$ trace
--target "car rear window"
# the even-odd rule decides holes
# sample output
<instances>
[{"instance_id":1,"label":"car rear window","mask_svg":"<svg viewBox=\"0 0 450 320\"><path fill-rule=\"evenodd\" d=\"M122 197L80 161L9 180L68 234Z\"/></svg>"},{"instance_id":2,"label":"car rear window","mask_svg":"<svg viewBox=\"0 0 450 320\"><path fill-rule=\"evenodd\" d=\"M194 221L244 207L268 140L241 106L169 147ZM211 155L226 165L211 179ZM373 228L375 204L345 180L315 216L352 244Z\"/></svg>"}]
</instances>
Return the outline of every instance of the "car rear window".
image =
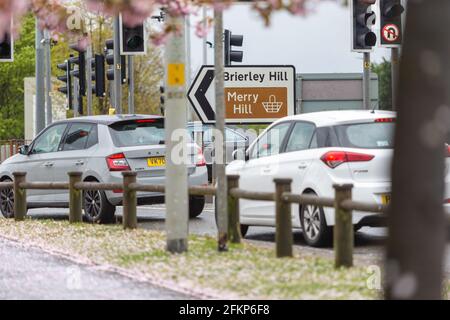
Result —
<instances>
[{"instance_id":1,"label":"car rear window","mask_svg":"<svg viewBox=\"0 0 450 320\"><path fill-rule=\"evenodd\" d=\"M165 135L164 128L164 123L163 119L140 119L137 120L118 122L109 126L110 131L114 144L118 147L151 145L164 144L164 139Z\"/></svg>"},{"instance_id":2,"label":"car rear window","mask_svg":"<svg viewBox=\"0 0 450 320\"><path fill-rule=\"evenodd\" d=\"M335 128L341 146L351 148L380 149L391 149L394 145L394 136L395 122L375 122L373 123L364 123L344 125L336 126Z\"/></svg>"}]
</instances>

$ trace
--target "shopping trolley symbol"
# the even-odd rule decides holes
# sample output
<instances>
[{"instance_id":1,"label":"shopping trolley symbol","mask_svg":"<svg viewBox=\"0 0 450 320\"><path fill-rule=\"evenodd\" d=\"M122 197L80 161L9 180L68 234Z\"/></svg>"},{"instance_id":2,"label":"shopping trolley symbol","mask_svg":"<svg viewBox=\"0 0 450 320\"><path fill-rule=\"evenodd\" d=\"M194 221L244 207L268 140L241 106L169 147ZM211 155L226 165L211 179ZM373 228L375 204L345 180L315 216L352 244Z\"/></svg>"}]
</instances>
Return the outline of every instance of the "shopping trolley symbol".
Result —
<instances>
[{"instance_id":1,"label":"shopping trolley symbol","mask_svg":"<svg viewBox=\"0 0 450 320\"><path fill-rule=\"evenodd\" d=\"M269 101L262 102L264 108L267 113L278 113L281 108L283 104L283 102L276 101L276 96L274 95L270 95L269 100Z\"/></svg>"}]
</instances>

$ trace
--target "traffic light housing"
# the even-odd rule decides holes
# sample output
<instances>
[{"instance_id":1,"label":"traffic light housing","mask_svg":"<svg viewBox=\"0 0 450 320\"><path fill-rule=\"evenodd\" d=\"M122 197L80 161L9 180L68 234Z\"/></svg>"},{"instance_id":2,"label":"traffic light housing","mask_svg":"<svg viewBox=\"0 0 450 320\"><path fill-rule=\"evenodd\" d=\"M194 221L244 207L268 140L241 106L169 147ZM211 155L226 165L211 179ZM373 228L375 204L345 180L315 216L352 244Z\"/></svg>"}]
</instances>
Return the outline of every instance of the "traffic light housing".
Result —
<instances>
[{"instance_id":1,"label":"traffic light housing","mask_svg":"<svg viewBox=\"0 0 450 320\"><path fill-rule=\"evenodd\" d=\"M388 47L399 47L402 43L402 15L405 10L402 5L400 0L380 0L380 42L381 46Z\"/></svg>"},{"instance_id":2,"label":"traffic light housing","mask_svg":"<svg viewBox=\"0 0 450 320\"><path fill-rule=\"evenodd\" d=\"M145 29L143 24L132 27L127 26L123 21L121 14L120 17L120 55L145 55L147 47L147 42Z\"/></svg>"},{"instance_id":3,"label":"traffic light housing","mask_svg":"<svg viewBox=\"0 0 450 320\"><path fill-rule=\"evenodd\" d=\"M12 62L13 60L13 40L10 34L11 33L6 32L3 36L1 41L0 44L0 62Z\"/></svg>"},{"instance_id":4,"label":"traffic light housing","mask_svg":"<svg viewBox=\"0 0 450 320\"><path fill-rule=\"evenodd\" d=\"M94 87L93 85L92 92L98 97L103 97L106 95L105 90L105 58L104 56L99 54L95 54L95 56L93 60L91 60L92 76L91 80L96 82Z\"/></svg>"},{"instance_id":5,"label":"traffic light housing","mask_svg":"<svg viewBox=\"0 0 450 320\"><path fill-rule=\"evenodd\" d=\"M359 52L367 52L371 51L376 44L377 40L377 36L372 30L373 24L374 26L376 20L376 16L372 9L372 5L376 4L376 0L351 0L350 5L352 32L352 51Z\"/></svg>"},{"instance_id":6,"label":"traffic light housing","mask_svg":"<svg viewBox=\"0 0 450 320\"><path fill-rule=\"evenodd\" d=\"M5 31L3 35L0 35L0 62L13 62L14 58L13 60L14 42L12 36L12 19L9 28Z\"/></svg>"},{"instance_id":7,"label":"traffic light housing","mask_svg":"<svg viewBox=\"0 0 450 320\"><path fill-rule=\"evenodd\" d=\"M162 115L164 115L165 107L165 87L161 85L159 88L160 92L160 110Z\"/></svg>"},{"instance_id":8,"label":"traffic light housing","mask_svg":"<svg viewBox=\"0 0 450 320\"><path fill-rule=\"evenodd\" d=\"M57 65L57 68L64 71L64 74L60 76L57 76L57 79L65 83L66 85L57 89L60 92L66 95L67 99L67 107L68 109L72 109L72 91L71 70L71 64L69 60L64 61L66 62Z\"/></svg>"},{"instance_id":9,"label":"traffic light housing","mask_svg":"<svg viewBox=\"0 0 450 320\"><path fill-rule=\"evenodd\" d=\"M78 65L78 69L72 71L73 76L78 78L79 80L79 94L83 96L87 95L86 94L86 71L85 64L86 66L85 50L80 48L77 44L71 44L70 48L78 52L78 56L72 57L68 60L72 63L70 64Z\"/></svg>"},{"instance_id":10,"label":"traffic light housing","mask_svg":"<svg viewBox=\"0 0 450 320\"><path fill-rule=\"evenodd\" d=\"M243 43L243 35L233 35L230 30L225 29L224 34L224 65L226 66L230 66L232 62L242 62L243 60L243 51L239 50L233 50L232 46L241 47L242 47Z\"/></svg>"},{"instance_id":11,"label":"traffic light housing","mask_svg":"<svg viewBox=\"0 0 450 320\"><path fill-rule=\"evenodd\" d=\"M106 63L109 67L106 71L106 76L107 80L112 81L114 80L114 40L112 39L107 39L105 45L105 57ZM120 70L121 68L121 84L125 84L127 80L126 75L126 61L125 56L121 55Z\"/></svg>"}]
</instances>

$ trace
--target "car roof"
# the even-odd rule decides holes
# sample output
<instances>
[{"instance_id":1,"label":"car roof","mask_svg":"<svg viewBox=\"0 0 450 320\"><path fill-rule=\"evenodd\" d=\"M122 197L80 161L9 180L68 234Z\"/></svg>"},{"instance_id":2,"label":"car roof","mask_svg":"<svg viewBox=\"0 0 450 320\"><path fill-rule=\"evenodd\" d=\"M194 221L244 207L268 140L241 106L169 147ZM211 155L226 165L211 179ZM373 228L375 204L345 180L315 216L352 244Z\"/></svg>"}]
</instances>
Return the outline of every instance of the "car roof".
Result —
<instances>
[{"instance_id":1,"label":"car roof","mask_svg":"<svg viewBox=\"0 0 450 320\"><path fill-rule=\"evenodd\" d=\"M290 116L279 119L274 124L285 121L291 120L300 121L304 121L313 122L317 127L321 127L354 122L369 120L374 120L378 118L389 117L395 117L397 113L392 111L376 110L339 110L337 111L326 111L314 112Z\"/></svg>"},{"instance_id":2,"label":"car roof","mask_svg":"<svg viewBox=\"0 0 450 320\"><path fill-rule=\"evenodd\" d=\"M103 115L87 116L72 118L56 122L54 123L69 122L85 122L102 124L106 125L110 125L117 122L130 120L149 119L163 119L164 117L159 115L155 115L129 114L124 114L122 115Z\"/></svg>"}]
</instances>

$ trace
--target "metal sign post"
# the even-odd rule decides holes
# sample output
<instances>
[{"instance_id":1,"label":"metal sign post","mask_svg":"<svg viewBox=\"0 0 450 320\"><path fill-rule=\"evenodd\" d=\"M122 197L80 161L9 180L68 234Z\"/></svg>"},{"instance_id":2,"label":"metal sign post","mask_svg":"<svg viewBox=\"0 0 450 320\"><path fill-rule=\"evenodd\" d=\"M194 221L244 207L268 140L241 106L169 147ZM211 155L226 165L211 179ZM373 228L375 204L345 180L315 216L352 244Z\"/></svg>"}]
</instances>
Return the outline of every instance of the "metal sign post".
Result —
<instances>
[{"instance_id":1,"label":"metal sign post","mask_svg":"<svg viewBox=\"0 0 450 320\"><path fill-rule=\"evenodd\" d=\"M186 86L185 65L186 61L185 40L185 23L183 17L171 17L168 13L167 18L169 24L179 26L178 32L171 34L165 49L165 79L166 95L165 110L166 174L165 193L170 195L170 202L166 196L166 215L167 251L174 253L180 253L188 250L188 212L189 208L188 193L188 179L186 159L187 155L180 156L175 149L188 142L179 133L186 128L187 111L186 104ZM187 149L185 145L183 150Z\"/></svg>"},{"instance_id":2,"label":"metal sign post","mask_svg":"<svg viewBox=\"0 0 450 320\"><path fill-rule=\"evenodd\" d=\"M226 142L225 133L225 117L224 80L224 75L223 30L223 13L221 9L214 9L214 39L215 45L214 52L215 74L216 72L215 83L215 90L214 94L215 98L216 114L216 134L214 137L214 146L215 154L213 164L217 181L216 198L215 196L216 206L216 210L218 230L218 251L226 251L228 237L227 233L228 229L227 202L227 185L225 167L225 156L226 152L224 140Z\"/></svg>"}]
</instances>

